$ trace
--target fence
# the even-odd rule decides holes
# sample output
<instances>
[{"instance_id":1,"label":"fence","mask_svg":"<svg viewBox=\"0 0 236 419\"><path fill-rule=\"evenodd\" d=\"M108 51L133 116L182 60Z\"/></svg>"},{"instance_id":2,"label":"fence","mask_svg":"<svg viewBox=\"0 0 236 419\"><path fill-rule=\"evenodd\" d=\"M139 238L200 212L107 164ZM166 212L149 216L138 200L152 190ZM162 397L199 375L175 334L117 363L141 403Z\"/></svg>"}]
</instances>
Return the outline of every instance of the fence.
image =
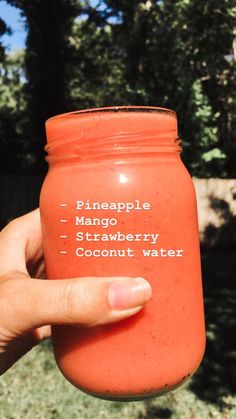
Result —
<instances>
[{"instance_id":1,"label":"fence","mask_svg":"<svg viewBox=\"0 0 236 419\"><path fill-rule=\"evenodd\" d=\"M214 248L219 247L231 249L232 247L236 247L236 179L203 179L193 178L197 196L199 221L199 232L202 245L208 248ZM0 179L1 209L0 212L0 227L2 228L8 221L37 207L39 199L39 192L43 181L43 177L31 175L1 174Z\"/></svg>"},{"instance_id":2,"label":"fence","mask_svg":"<svg viewBox=\"0 0 236 419\"><path fill-rule=\"evenodd\" d=\"M197 195L199 227L200 238L202 245L208 248L213 248L218 247L232 249L232 247L236 247L236 179L218 179L214 178L208 179L197 179L193 179Z\"/></svg>"}]
</instances>

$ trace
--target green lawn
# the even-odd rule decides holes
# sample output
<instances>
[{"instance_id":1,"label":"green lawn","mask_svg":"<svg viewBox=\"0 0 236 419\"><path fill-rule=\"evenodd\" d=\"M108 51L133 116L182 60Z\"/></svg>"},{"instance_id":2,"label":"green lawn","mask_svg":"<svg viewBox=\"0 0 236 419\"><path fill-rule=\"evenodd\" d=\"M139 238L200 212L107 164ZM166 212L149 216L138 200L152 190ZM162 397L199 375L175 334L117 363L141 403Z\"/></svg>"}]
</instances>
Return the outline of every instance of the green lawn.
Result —
<instances>
[{"instance_id":1,"label":"green lawn","mask_svg":"<svg viewBox=\"0 0 236 419\"><path fill-rule=\"evenodd\" d=\"M236 258L233 254L209 253L202 256L208 343L204 360L200 368L193 378L183 387L177 391L160 398L153 399L145 402L136 402L124 403L103 401L85 395L76 389L65 380L55 365L49 342L44 342L28 354L0 379L0 419L97 419L101 418L116 419L145 419L159 418L188 419L206 419L210 418L229 419L236 419L236 349L233 340L236 328L236 283L235 279L236 267Z\"/></svg>"}]
</instances>

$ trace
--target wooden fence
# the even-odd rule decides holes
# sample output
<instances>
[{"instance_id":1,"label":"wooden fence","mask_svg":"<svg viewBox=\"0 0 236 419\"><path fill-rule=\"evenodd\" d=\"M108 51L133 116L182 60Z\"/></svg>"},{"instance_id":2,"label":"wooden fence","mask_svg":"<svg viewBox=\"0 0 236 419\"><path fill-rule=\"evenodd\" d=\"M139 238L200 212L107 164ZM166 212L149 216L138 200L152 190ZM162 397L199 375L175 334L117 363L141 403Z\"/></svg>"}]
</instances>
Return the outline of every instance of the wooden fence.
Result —
<instances>
[{"instance_id":1,"label":"wooden fence","mask_svg":"<svg viewBox=\"0 0 236 419\"><path fill-rule=\"evenodd\" d=\"M197 196L198 208L199 230L201 243L208 248L221 247L230 250L236 247L236 179L219 179L215 178L207 179L199 179L193 178Z\"/></svg>"},{"instance_id":2,"label":"wooden fence","mask_svg":"<svg viewBox=\"0 0 236 419\"><path fill-rule=\"evenodd\" d=\"M236 246L236 179L205 179L193 178L197 196L199 221L199 232L202 245L208 248L213 248L220 247L230 249ZM38 206L40 189L43 181L43 177L31 175L2 174L0 177L0 194L1 198L0 225L1 228L10 220L31 210Z\"/></svg>"}]
</instances>

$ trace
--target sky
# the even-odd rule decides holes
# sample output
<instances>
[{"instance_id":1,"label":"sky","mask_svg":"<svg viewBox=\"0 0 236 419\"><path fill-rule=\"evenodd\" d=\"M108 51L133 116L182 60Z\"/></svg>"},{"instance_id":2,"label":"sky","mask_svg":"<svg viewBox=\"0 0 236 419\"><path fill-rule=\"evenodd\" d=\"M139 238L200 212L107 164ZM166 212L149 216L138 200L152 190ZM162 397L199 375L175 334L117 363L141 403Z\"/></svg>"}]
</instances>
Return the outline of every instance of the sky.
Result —
<instances>
[{"instance_id":1,"label":"sky","mask_svg":"<svg viewBox=\"0 0 236 419\"><path fill-rule=\"evenodd\" d=\"M1 41L8 51L12 51L16 49L21 49L25 47L26 31L24 25L24 18L21 17L19 9L9 5L4 0L0 0L0 16L3 21L11 28L12 35L7 35L2 36ZM98 0L91 0L90 3L93 6L97 6ZM101 2L100 9L105 8Z\"/></svg>"},{"instance_id":2,"label":"sky","mask_svg":"<svg viewBox=\"0 0 236 419\"><path fill-rule=\"evenodd\" d=\"M18 9L12 6L1 0L0 3L0 16L3 21L10 27L12 31L12 35L4 35L1 39L1 41L8 51L12 51L12 50L24 48L25 44L26 32L24 28L24 19L20 15L20 13Z\"/></svg>"}]
</instances>

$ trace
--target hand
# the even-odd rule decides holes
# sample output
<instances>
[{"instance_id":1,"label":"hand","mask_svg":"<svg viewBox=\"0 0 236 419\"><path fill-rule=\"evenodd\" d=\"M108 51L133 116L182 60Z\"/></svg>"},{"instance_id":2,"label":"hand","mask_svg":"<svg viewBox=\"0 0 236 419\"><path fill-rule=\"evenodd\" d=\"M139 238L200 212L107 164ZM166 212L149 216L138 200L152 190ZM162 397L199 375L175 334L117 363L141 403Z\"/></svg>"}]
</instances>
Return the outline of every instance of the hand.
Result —
<instances>
[{"instance_id":1,"label":"hand","mask_svg":"<svg viewBox=\"0 0 236 419\"><path fill-rule=\"evenodd\" d=\"M90 327L96 325L115 322L136 314L151 297L151 288L148 282L142 278L118 277L89 277L48 281L44 280L45 274L42 246L39 209L11 221L0 233L0 311L1 315L0 328L0 374L2 374L9 368L21 357L41 340L50 335L50 324L70 324Z\"/></svg>"}]
</instances>

